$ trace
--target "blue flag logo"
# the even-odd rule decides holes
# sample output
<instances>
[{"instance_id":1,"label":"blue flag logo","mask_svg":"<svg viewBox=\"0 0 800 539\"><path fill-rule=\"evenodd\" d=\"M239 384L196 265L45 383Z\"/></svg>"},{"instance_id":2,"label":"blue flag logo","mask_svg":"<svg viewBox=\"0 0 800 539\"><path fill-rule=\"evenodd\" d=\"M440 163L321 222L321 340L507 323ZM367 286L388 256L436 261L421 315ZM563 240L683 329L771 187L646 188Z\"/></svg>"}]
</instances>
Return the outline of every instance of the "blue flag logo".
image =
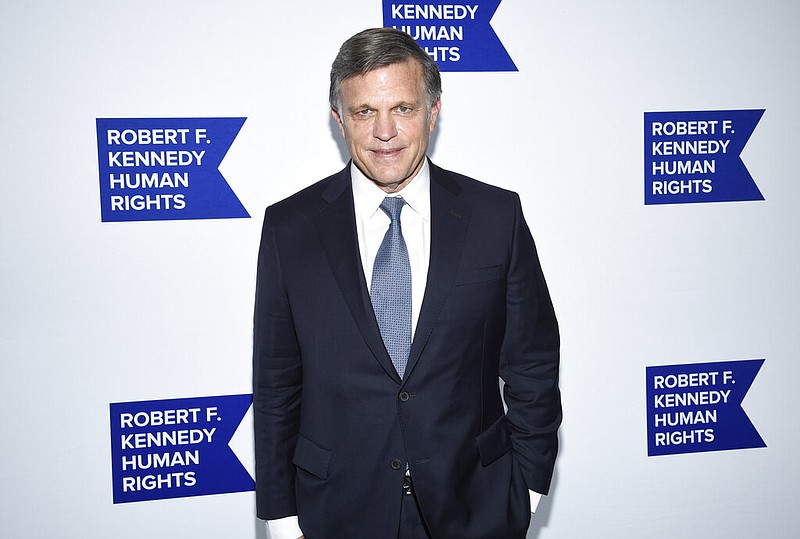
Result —
<instances>
[{"instance_id":1,"label":"blue flag logo","mask_svg":"<svg viewBox=\"0 0 800 539\"><path fill-rule=\"evenodd\" d=\"M648 455L653 456L766 447L765 443L740 405L744 399L763 363L763 359L752 360L646 367L647 392Z\"/></svg>"},{"instance_id":2,"label":"blue flag logo","mask_svg":"<svg viewBox=\"0 0 800 539\"><path fill-rule=\"evenodd\" d=\"M242 218L250 217L218 168L244 123L246 118L161 118L157 119L102 118L96 119L102 222Z\"/></svg>"},{"instance_id":3,"label":"blue flag logo","mask_svg":"<svg viewBox=\"0 0 800 539\"><path fill-rule=\"evenodd\" d=\"M391 27L404 31L413 37L438 65L440 71L469 72L519 71L490 24L501 0L485 0L478 2L455 2L451 0L419 0L413 1L383 0L383 15L384 27Z\"/></svg>"},{"instance_id":4,"label":"blue flag logo","mask_svg":"<svg viewBox=\"0 0 800 539\"><path fill-rule=\"evenodd\" d=\"M680 112L652 112L644 114L645 166L645 205L764 200L763 196L742 160L740 155L765 111L759 110Z\"/></svg>"},{"instance_id":5,"label":"blue flag logo","mask_svg":"<svg viewBox=\"0 0 800 539\"><path fill-rule=\"evenodd\" d=\"M119 403L110 404L113 503L122 503L249 491L254 489L254 480L230 448L229 443L251 405L252 395L238 395Z\"/></svg>"}]
</instances>

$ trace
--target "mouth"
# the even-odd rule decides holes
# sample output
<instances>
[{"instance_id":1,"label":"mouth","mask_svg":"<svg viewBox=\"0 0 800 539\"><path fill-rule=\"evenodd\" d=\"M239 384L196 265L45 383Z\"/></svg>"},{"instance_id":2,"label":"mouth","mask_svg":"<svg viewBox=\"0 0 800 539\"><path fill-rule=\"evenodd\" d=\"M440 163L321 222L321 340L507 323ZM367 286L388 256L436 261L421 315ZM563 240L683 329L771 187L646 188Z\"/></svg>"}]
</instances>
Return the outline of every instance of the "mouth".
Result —
<instances>
[{"instance_id":1,"label":"mouth","mask_svg":"<svg viewBox=\"0 0 800 539\"><path fill-rule=\"evenodd\" d=\"M395 148L393 149L375 149L370 152L376 157L380 159L391 159L396 157L400 155L404 148Z\"/></svg>"}]
</instances>

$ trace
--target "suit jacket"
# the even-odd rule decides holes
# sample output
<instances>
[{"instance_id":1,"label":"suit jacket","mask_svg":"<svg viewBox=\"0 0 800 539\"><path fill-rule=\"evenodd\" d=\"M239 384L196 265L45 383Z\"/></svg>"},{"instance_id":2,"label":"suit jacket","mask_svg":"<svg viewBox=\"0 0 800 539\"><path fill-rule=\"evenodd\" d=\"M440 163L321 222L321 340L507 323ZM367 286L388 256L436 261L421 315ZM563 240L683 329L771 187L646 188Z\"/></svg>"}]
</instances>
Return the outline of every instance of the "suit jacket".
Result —
<instances>
[{"instance_id":1,"label":"suit jacket","mask_svg":"<svg viewBox=\"0 0 800 539\"><path fill-rule=\"evenodd\" d=\"M421 510L433 539L524 539L530 518L528 489L547 494L557 451L557 430L561 420L558 374L559 333L556 320L533 240L523 217L518 195L431 165L431 247L427 285L404 379L400 380L384 347L371 304L359 254L349 167L266 209L260 249L254 323L254 398L258 517L270 520L296 514L307 539L379 539L396 537L404 476L408 464ZM504 379L505 413L498 377Z\"/></svg>"}]
</instances>

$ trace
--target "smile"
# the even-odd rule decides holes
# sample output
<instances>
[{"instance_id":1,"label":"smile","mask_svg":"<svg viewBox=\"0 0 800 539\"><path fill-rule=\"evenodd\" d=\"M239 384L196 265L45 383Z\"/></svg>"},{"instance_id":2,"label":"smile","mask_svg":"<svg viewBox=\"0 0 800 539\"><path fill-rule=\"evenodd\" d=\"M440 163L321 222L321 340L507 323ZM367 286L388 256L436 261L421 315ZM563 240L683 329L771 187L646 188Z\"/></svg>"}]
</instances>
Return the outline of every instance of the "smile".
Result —
<instances>
[{"instance_id":1,"label":"smile","mask_svg":"<svg viewBox=\"0 0 800 539\"><path fill-rule=\"evenodd\" d=\"M383 158L392 158L398 156L402 152L403 148L399 148L395 149L391 149L381 150L383 149L371 150L371 151L376 157Z\"/></svg>"}]
</instances>

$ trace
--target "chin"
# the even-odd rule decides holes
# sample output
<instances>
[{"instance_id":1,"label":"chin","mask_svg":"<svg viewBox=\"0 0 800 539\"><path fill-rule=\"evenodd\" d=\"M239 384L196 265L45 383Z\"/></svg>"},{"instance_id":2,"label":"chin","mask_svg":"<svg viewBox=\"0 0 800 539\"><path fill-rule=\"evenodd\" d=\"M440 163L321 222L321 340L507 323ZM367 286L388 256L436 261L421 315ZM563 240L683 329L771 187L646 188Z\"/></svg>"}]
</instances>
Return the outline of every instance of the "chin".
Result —
<instances>
[{"instance_id":1,"label":"chin","mask_svg":"<svg viewBox=\"0 0 800 539\"><path fill-rule=\"evenodd\" d=\"M373 181L382 185L389 185L399 183L405 180L407 176L400 174L376 173L372 175Z\"/></svg>"}]
</instances>

